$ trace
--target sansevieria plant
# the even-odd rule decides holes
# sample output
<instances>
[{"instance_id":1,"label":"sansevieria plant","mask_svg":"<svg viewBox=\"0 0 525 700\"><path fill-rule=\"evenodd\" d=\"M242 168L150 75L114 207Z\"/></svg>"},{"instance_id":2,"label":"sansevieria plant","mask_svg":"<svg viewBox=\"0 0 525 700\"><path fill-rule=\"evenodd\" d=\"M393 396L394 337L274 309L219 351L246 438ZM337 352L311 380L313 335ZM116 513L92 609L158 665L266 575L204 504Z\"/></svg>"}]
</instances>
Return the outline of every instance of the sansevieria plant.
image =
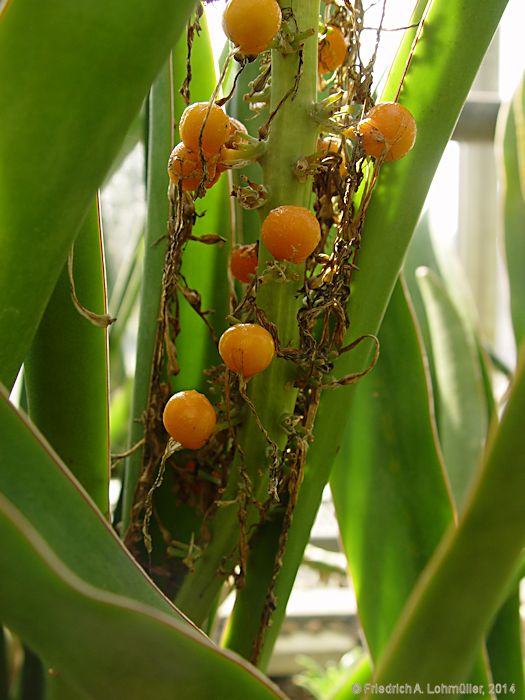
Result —
<instances>
[{"instance_id":1,"label":"sansevieria plant","mask_svg":"<svg viewBox=\"0 0 525 700\"><path fill-rule=\"evenodd\" d=\"M473 322L455 306L439 265L406 257L432 178L507 1L418 0L381 91L374 71L377 49L365 60L361 48L367 13L359 0L229 0L224 11L225 51L217 62L212 52L203 6L193 0L50 2L10 0L0 5L0 382L0 631L0 698L23 700L91 698L97 700L260 698L285 697L265 674L321 498L329 481L367 652L329 697L420 694L524 696L518 588L525 533L525 357L522 351L501 406L492 397L493 362ZM523 90L500 122L502 194L513 320L517 344L523 343L525 299ZM146 217L131 254L117 255L97 192L139 140L143 142ZM218 606L228 592L236 599L220 643L210 641ZM133 369L128 365L130 329L138 317ZM109 507L110 476L122 486L117 504ZM108 310L104 249L111 244Z\"/></svg>"}]
</instances>

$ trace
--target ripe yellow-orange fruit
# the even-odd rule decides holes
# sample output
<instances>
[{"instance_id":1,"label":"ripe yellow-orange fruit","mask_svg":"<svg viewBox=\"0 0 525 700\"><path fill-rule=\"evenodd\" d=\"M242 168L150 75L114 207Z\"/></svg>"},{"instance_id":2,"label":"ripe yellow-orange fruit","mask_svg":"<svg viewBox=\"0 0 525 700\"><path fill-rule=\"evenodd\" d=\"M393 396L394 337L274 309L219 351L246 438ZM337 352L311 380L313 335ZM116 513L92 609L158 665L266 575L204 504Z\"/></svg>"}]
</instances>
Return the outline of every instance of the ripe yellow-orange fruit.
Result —
<instances>
[{"instance_id":1,"label":"ripe yellow-orange fruit","mask_svg":"<svg viewBox=\"0 0 525 700\"><path fill-rule=\"evenodd\" d=\"M223 30L234 45L238 46L240 51L247 56L257 55L266 49L280 29L282 19L280 7L276 0L229 0L224 11L222 21Z\"/></svg>"},{"instance_id":2,"label":"ripe yellow-orange fruit","mask_svg":"<svg viewBox=\"0 0 525 700\"><path fill-rule=\"evenodd\" d=\"M243 283L248 283L252 281L252 277L256 275L258 262L257 244L237 245L232 250L230 257L230 269L234 278Z\"/></svg>"},{"instance_id":3,"label":"ripe yellow-orange fruit","mask_svg":"<svg viewBox=\"0 0 525 700\"><path fill-rule=\"evenodd\" d=\"M361 137L363 149L366 155L378 158L382 157L386 161L398 160L405 156L415 143L417 129L415 120L409 110L395 102L386 102L378 104L371 109L363 120L357 125L357 131Z\"/></svg>"},{"instance_id":4,"label":"ripe yellow-orange fruit","mask_svg":"<svg viewBox=\"0 0 525 700\"><path fill-rule=\"evenodd\" d=\"M171 180L175 185L182 181L182 189L185 191L193 191L198 187L204 176L203 164L198 153L191 151L181 142L173 149L168 162L168 173ZM208 188L215 184L218 178L216 171L216 159L207 159L206 163L208 174L204 185Z\"/></svg>"},{"instance_id":5,"label":"ripe yellow-orange fruit","mask_svg":"<svg viewBox=\"0 0 525 700\"><path fill-rule=\"evenodd\" d=\"M164 408L163 423L168 433L185 448L198 449L204 445L212 435L216 425L216 413L212 405L204 395L194 390L189 390L176 393L169 400Z\"/></svg>"},{"instance_id":6,"label":"ripe yellow-orange fruit","mask_svg":"<svg viewBox=\"0 0 525 700\"><path fill-rule=\"evenodd\" d=\"M246 323L248 324L237 324L227 329L220 338L218 349L223 361L230 370L242 376L246 379L266 369L271 362L275 354L275 348L272 336L266 329L259 325Z\"/></svg>"},{"instance_id":7,"label":"ripe yellow-orange fruit","mask_svg":"<svg viewBox=\"0 0 525 700\"><path fill-rule=\"evenodd\" d=\"M293 205L284 205L271 210L263 222L262 227L262 239L267 249L276 259L299 263L304 262L309 255L314 251L320 240L321 233L319 223L313 213L305 207Z\"/></svg>"},{"instance_id":8,"label":"ripe yellow-orange fruit","mask_svg":"<svg viewBox=\"0 0 525 700\"><path fill-rule=\"evenodd\" d=\"M325 37L319 42L318 53L318 73L323 74L333 72L343 65L347 52L347 47L343 32L336 26L328 26Z\"/></svg>"},{"instance_id":9,"label":"ripe yellow-orange fruit","mask_svg":"<svg viewBox=\"0 0 525 700\"><path fill-rule=\"evenodd\" d=\"M187 148L196 153L200 153L199 141L202 130L202 149L205 155L213 155L217 154L226 141L230 133L230 119L223 109L214 103L208 113L209 106L208 102L198 102L187 106L181 117L179 124L180 138Z\"/></svg>"}]
</instances>

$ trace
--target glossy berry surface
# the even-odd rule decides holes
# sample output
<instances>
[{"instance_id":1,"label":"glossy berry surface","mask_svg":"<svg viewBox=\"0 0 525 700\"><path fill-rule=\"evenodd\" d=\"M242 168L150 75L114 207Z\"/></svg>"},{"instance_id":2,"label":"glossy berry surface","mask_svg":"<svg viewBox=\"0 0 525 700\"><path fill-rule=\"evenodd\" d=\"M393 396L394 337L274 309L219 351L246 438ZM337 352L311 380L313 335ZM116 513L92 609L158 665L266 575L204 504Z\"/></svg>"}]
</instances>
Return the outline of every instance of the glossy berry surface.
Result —
<instances>
[{"instance_id":1,"label":"glossy berry surface","mask_svg":"<svg viewBox=\"0 0 525 700\"><path fill-rule=\"evenodd\" d=\"M284 205L271 210L263 222L262 227L262 239L269 252L278 260L284 260L296 263L304 262L309 255L314 251L320 240L321 233L319 224L314 214L305 207L292 205Z\"/></svg>"},{"instance_id":2,"label":"glossy berry surface","mask_svg":"<svg viewBox=\"0 0 525 700\"><path fill-rule=\"evenodd\" d=\"M198 153L193 152L189 149L181 142L173 149L168 162L168 173L171 180L175 185L182 181L182 189L185 191L192 191L196 189L203 179L204 175L203 164ZM208 174L205 184L207 188L211 187L217 180L219 175L216 171L216 164L215 160L210 159L206 161Z\"/></svg>"},{"instance_id":3,"label":"glossy berry surface","mask_svg":"<svg viewBox=\"0 0 525 700\"><path fill-rule=\"evenodd\" d=\"M318 51L318 70L321 75L335 71L344 64L347 52L347 47L344 35L338 27L334 26L328 26L325 37L320 41Z\"/></svg>"},{"instance_id":4,"label":"glossy berry surface","mask_svg":"<svg viewBox=\"0 0 525 700\"><path fill-rule=\"evenodd\" d=\"M230 260L230 269L234 278L241 282L246 283L250 283L257 272L258 257L256 244L248 244L246 245L239 245L234 247L231 253Z\"/></svg>"},{"instance_id":5,"label":"glossy berry surface","mask_svg":"<svg viewBox=\"0 0 525 700\"><path fill-rule=\"evenodd\" d=\"M213 155L217 154L230 135L231 126L229 117L222 108L214 104L208 113L209 106L207 102L200 102L189 105L184 111L179 122L180 138L187 148L196 153L200 153L199 141L202 129L202 150L207 155Z\"/></svg>"},{"instance_id":6,"label":"glossy berry surface","mask_svg":"<svg viewBox=\"0 0 525 700\"><path fill-rule=\"evenodd\" d=\"M386 161L398 160L405 156L415 143L417 129L415 120L409 110L396 102L387 102L378 104L370 110L365 118L357 125L357 131L361 137L363 149L366 155L378 158L382 157Z\"/></svg>"},{"instance_id":7,"label":"glossy berry surface","mask_svg":"<svg viewBox=\"0 0 525 700\"><path fill-rule=\"evenodd\" d=\"M275 354L275 348L272 335L259 324L246 324L237 324L227 329L220 338L219 345L219 352L226 366L232 371L242 376L246 379L266 369L271 362Z\"/></svg>"},{"instance_id":8,"label":"glossy berry surface","mask_svg":"<svg viewBox=\"0 0 525 700\"><path fill-rule=\"evenodd\" d=\"M216 423L216 414L212 405L204 395L194 390L188 390L176 393L170 398L165 407L163 415L163 422L166 429L173 439L180 443L185 448L198 449L206 443L214 431Z\"/></svg>"},{"instance_id":9,"label":"glossy berry surface","mask_svg":"<svg viewBox=\"0 0 525 700\"><path fill-rule=\"evenodd\" d=\"M281 10L276 0L229 0L223 14L222 25L225 33L234 45L238 46L240 51L247 56L257 55L266 49L281 27Z\"/></svg>"}]
</instances>

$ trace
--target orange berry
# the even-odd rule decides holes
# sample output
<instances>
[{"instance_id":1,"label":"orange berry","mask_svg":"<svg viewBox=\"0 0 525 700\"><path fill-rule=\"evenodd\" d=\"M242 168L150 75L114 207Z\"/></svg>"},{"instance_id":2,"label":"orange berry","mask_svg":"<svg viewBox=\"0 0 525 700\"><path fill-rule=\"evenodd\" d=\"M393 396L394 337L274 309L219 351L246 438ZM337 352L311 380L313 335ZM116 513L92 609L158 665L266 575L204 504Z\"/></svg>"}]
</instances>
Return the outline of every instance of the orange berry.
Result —
<instances>
[{"instance_id":1,"label":"orange berry","mask_svg":"<svg viewBox=\"0 0 525 700\"><path fill-rule=\"evenodd\" d=\"M212 405L204 395L194 390L189 390L176 393L169 400L164 408L163 423L168 433L185 448L198 449L206 443L214 431L216 423L216 413Z\"/></svg>"},{"instance_id":2,"label":"orange berry","mask_svg":"<svg viewBox=\"0 0 525 700\"><path fill-rule=\"evenodd\" d=\"M262 240L269 251L277 260L285 260L295 263L302 263L314 251L320 240L321 233L319 223L313 213L304 207L292 205L284 205L271 210L263 222L262 227Z\"/></svg>"},{"instance_id":3,"label":"orange berry","mask_svg":"<svg viewBox=\"0 0 525 700\"><path fill-rule=\"evenodd\" d=\"M230 267L233 277L239 281L244 283L248 283L252 281L252 277L256 275L257 271L258 258L257 249L257 244L249 244L236 246L232 250L230 258Z\"/></svg>"},{"instance_id":4,"label":"orange berry","mask_svg":"<svg viewBox=\"0 0 525 700\"><path fill-rule=\"evenodd\" d=\"M230 370L241 375L246 379L266 369L271 362L275 354L275 348L272 336L266 329L259 325L246 323L247 324L237 324L227 329L220 338L218 349L223 361Z\"/></svg>"},{"instance_id":5,"label":"orange berry","mask_svg":"<svg viewBox=\"0 0 525 700\"><path fill-rule=\"evenodd\" d=\"M325 37L320 41L318 49L318 70L320 74L324 74L332 72L336 70L344 64L347 52L347 46L343 32L337 26L328 26Z\"/></svg>"},{"instance_id":6,"label":"orange berry","mask_svg":"<svg viewBox=\"0 0 525 700\"><path fill-rule=\"evenodd\" d=\"M207 155L214 155L218 153L221 147L226 141L230 132L230 119L223 109L213 103L208 113L209 106L208 102L199 102L188 106L184 111L179 122L179 131L182 142L193 152L200 153L199 142L202 130L202 150Z\"/></svg>"},{"instance_id":7,"label":"orange berry","mask_svg":"<svg viewBox=\"0 0 525 700\"><path fill-rule=\"evenodd\" d=\"M234 45L238 46L240 51L247 56L257 55L266 49L281 27L281 11L277 0L229 0L223 13L222 24L224 32Z\"/></svg>"},{"instance_id":8,"label":"orange berry","mask_svg":"<svg viewBox=\"0 0 525 700\"><path fill-rule=\"evenodd\" d=\"M199 154L191 151L181 142L173 149L168 162L168 173L171 180L175 185L182 180L182 189L185 191L192 191L196 189L203 179L204 175L203 166ZM206 161L208 176L205 183L207 188L211 187L218 179L216 172L216 161L211 159Z\"/></svg>"},{"instance_id":9,"label":"orange berry","mask_svg":"<svg viewBox=\"0 0 525 700\"><path fill-rule=\"evenodd\" d=\"M417 129L415 120L409 110L395 102L384 102L376 105L369 111L365 119L360 122L357 127L365 154L376 158L383 157L385 161L398 160L405 156L415 143Z\"/></svg>"}]
</instances>

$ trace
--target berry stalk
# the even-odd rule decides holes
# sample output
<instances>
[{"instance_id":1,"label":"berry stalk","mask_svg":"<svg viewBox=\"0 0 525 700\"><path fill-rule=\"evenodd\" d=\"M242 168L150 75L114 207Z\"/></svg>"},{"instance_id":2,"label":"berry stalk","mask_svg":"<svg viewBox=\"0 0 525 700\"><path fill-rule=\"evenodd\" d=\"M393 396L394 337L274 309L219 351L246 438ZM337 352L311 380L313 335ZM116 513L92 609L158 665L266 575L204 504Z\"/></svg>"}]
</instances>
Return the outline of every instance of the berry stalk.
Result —
<instances>
[{"instance_id":1,"label":"berry stalk","mask_svg":"<svg viewBox=\"0 0 525 700\"><path fill-rule=\"evenodd\" d=\"M195 563L194 570L188 574L175 603L198 624L204 620L224 579L238 562L239 527L248 533L260 518L258 509L251 503L252 498L262 503L268 499L271 452L268 436L279 451L285 447L287 433L283 426L283 418L293 413L297 394L294 384L294 368L292 363L276 357L265 373L250 380L249 397L257 413L257 417L247 411L244 425L239 434L240 449L232 468L228 484L222 498L222 503L211 523L211 539L202 556ZM313 32L295 49L287 48L286 54L279 49L272 50L272 81L267 149L261 163L269 196L267 203L260 211L263 219L271 209L284 204L308 206L311 190L311 180L296 177L295 166L300 158L315 151L319 126L309 117L316 98L317 72L317 30L319 14L319 0L294 0L283 4L292 9L293 15L287 24L294 33ZM260 245L258 273L265 276L257 291L257 307L265 318L276 327L280 347L295 345L298 337L297 314L300 302L297 293L302 284L304 266L285 263L277 270L269 253ZM251 487L250 499L243 497L240 483L247 489L247 481ZM262 423L267 436L260 429Z\"/></svg>"}]
</instances>

